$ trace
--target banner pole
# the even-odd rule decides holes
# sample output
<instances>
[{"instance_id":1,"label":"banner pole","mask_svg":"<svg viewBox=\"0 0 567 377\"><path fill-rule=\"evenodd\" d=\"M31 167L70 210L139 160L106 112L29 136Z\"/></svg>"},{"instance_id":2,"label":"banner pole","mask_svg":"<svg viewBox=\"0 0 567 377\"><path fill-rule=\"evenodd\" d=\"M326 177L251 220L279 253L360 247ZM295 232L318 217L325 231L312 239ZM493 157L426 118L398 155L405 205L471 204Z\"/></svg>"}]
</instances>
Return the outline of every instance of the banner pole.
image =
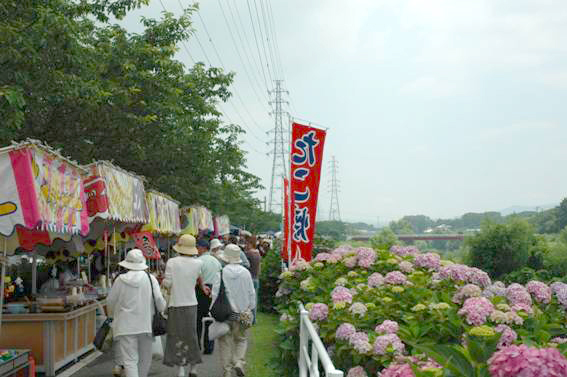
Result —
<instances>
[{"instance_id":1,"label":"banner pole","mask_svg":"<svg viewBox=\"0 0 567 377\"><path fill-rule=\"evenodd\" d=\"M7 258L7 239L6 237L2 237L4 242L3 243L3 247L2 270L1 274L0 293L0 328L0 335L2 332L2 315L4 303L4 288L5 282L4 284L6 270Z\"/></svg>"}]
</instances>

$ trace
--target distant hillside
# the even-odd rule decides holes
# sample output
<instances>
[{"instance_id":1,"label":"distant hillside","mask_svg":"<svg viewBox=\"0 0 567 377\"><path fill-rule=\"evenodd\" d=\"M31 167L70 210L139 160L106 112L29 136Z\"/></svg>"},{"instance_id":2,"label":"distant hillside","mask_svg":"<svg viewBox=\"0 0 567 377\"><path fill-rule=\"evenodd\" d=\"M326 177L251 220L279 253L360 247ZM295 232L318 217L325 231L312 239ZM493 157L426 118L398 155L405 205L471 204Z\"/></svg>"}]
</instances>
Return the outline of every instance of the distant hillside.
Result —
<instances>
[{"instance_id":1,"label":"distant hillside","mask_svg":"<svg viewBox=\"0 0 567 377\"><path fill-rule=\"evenodd\" d=\"M549 204L537 206L519 206L521 205L513 206L509 207L500 211L501 215L503 216L507 216L515 213L518 214L524 212L534 212L547 210L555 207L558 206L558 202L553 204Z\"/></svg>"}]
</instances>

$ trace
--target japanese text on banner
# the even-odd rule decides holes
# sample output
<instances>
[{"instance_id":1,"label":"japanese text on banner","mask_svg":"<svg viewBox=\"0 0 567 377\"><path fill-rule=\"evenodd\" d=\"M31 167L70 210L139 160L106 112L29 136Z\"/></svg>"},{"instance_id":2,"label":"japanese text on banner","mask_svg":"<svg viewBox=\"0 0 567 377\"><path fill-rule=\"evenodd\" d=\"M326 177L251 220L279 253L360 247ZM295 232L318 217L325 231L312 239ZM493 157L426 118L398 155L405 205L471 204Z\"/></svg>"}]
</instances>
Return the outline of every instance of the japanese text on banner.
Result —
<instances>
[{"instance_id":1,"label":"japanese text on banner","mask_svg":"<svg viewBox=\"0 0 567 377\"><path fill-rule=\"evenodd\" d=\"M291 227L290 231L292 260L301 258L307 261L311 260L315 227L318 196L324 145L326 134L324 130L294 123L292 128L290 197L291 203Z\"/></svg>"}]
</instances>

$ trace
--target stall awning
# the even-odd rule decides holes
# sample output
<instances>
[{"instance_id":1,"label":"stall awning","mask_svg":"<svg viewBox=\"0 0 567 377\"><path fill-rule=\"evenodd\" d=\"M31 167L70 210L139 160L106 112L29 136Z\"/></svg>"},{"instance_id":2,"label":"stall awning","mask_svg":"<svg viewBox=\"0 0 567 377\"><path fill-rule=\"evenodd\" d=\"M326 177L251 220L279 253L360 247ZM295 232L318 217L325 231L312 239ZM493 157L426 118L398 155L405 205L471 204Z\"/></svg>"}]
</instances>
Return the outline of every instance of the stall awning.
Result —
<instances>
[{"instance_id":1,"label":"stall awning","mask_svg":"<svg viewBox=\"0 0 567 377\"><path fill-rule=\"evenodd\" d=\"M56 151L36 141L27 141L0 150L0 234L7 237L13 234L16 226L37 231L64 234L77 234L86 235L89 230L88 216L85 207L85 199L82 176L87 172L73 162L63 157Z\"/></svg>"},{"instance_id":2,"label":"stall awning","mask_svg":"<svg viewBox=\"0 0 567 377\"><path fill-rule=\"evenodd\" d=\"M179 234L181 230L180 219L179 202L178 202L166 195L153 190L146 193L146 199L149 217L149 223L142 229L148 231L163 234Z\"/></svg>"},{"instance_id":3,"label":"stall awning","mask_svg":"<svg viewBox=\"0 0 567 377\"><path fill-rule=\"evenodd\" d=\"M146 194L142 177L126 171L106 161L101 161L87 166L89 172L89 176L85 181L85 191L88 195L87 202L88 216L91 223L96 218L125 223L132 223L145 224L149 221L146 205Z\"/></svg>"}]
</instances>

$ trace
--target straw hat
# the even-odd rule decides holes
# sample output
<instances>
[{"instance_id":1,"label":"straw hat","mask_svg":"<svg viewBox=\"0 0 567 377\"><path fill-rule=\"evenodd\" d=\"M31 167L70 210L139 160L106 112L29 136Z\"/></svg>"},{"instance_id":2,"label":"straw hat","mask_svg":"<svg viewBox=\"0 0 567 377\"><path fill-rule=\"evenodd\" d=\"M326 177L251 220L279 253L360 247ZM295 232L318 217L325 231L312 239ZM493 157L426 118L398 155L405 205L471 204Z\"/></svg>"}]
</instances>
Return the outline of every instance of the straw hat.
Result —
<instances>
[{"instance_id":1,"label":"straw hat","mask_svg":"<svg viewBox=\"0 0 567 377\"><path fill-rule=\"evenodd\" d=\"M186 234L181 236L177 242L178 243L172 247L177 253L187 255L198 255L198 251L196 247L196 239L192 235Z\"/></svg>"},{"instance_id":2,"label":"straw hat","mask_svg":"<svg viewBox=\"0 0 567 377\"><path fill-rule=\"evenodd\" d=\"M225 247L223 255L223 258L227 263L232 264L240 264L241 262L241 256L240 258L241 249L238 245L230 244Z\"/></svg>"},{"instance_id":3,"label":"straw hat","mask_svg":"<svg viewBox=\"0 0 567 377\"><path fill-rule=\"evenodd\" d=\"M146 260L141 250L137 249L133 249L128 252L125 260L119 263L119 265L125 268L130 270L141 271L147 269Z\"/></svg>"},{"instance_id":4,"label":"straw hat","mask_svg":"<svg viewBox=\"0 0 567 377\"><path fill-rule=\"evenodd\" d=\"M223 246L222 242L219 240L215 238L216 239L211 240L210 245L210 249L211 251L219 248Z\"/></svg>"}]
</instances>

